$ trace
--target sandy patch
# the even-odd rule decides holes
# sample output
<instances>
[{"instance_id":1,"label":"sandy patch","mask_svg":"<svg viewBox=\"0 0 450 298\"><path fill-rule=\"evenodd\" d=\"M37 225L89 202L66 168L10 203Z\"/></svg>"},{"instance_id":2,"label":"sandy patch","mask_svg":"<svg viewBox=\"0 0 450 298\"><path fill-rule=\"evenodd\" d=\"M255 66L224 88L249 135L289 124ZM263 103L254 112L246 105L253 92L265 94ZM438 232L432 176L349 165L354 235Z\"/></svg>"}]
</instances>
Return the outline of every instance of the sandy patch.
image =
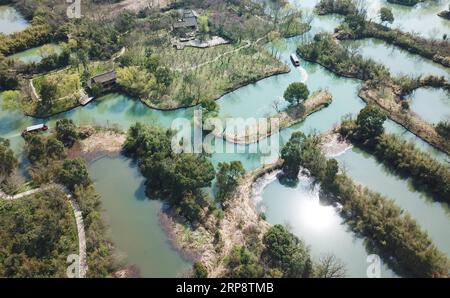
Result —
<instances>
[{"instance_id":1,"label":"sandy patch","mask_svg":"<svg viewBox=\"0 0 450 298\"><path fill-rule=\"evenodd\" d=\"M99 131L101 132L96 132L86 139L80 142L80 152L82 156L86 158L90 162L104 156L108 156L113 157L119 155L122 149L122 147L126 139L126 135L122 133L119 133L111 131Z\"/></svg>"}]
</instances>

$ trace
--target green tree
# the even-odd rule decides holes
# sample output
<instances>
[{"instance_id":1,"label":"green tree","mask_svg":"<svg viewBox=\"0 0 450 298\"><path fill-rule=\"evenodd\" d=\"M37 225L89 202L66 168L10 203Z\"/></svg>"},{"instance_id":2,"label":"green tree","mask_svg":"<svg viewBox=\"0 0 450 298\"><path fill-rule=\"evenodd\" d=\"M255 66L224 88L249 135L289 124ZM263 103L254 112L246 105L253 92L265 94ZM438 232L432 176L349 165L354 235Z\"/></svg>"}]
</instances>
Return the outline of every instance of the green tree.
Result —
<instances>
[{"instance_id":1,"label":"green tree","mask_svg":"<svg viewBox=\"0 0 450 298\"><path fill-rule=\"evenodd\" d=\"M10 67L7 63L7 62L0 61L0 90L16 89L19 85L19 80L18 75L14 72L10 71ZM2 45L1 38L0 39L0 45L1 43ZM0 46L1 49L1 45Z\"/></svg>"},{"instance_id":2,"label":"green tree","mask_svg":"<svg viewBox=\"0 0 450 298\"><path fill-rule=\"evenodd\" d=\"M2 109L6 111L10 111L19 110L21 107L22 99L20 91L12 90L8 90L1 93L1 98L0 105Z\"/></svg>"},{"instance_id":3,"label":"green tree","mask_svg":"<svg viewBox=\"0 0 450 298\"><path fill-rule=\"evenodd\" d=\"M214 118L218 116L220 107L219 106L215 100L211 98L207 99L206 98L202 100L201 101L201 106L202 110L203 120L204 121L209 118Z\"/></svg>"},{"instance_id":4,"label":"green tree","mask_svg":"<svg viewBox=\"0 0 450 298\"><path fill-rule=\"evenodd\" d=\"M438 134L447 139L450 139L450 121L441 121L436 125L435 129Z\"/></svg>"},{"instance_id":5,"label":"green tree","mask_svg":"<svg viewBox=\"0 0 450 298\"><path fill-rule=\"evenodd\" d=\"M72 147L77 140L78 140L79 136L76 125L74 124L73 120L65 118L66 119L57 120L55 129L56 131L56 135L57 139L63 143L65 147Z\"/></svg>"},{"instance_id":6,"label":"green tree","mask_svg":"<svg viewBox=\"0 0 450 298\"><path fill-rule=\"evenodd\" d=\"M233 161L230 163L223 162L218 164L219 169L216 176L218 191L217 196L219 200L223 203L228 196L235 190L238 185L239 180L245 175L245 169L240 161Z\"/></svg>"},{"instance_id":7,"label":"green tree","mask_svg":"<svg viewBox=\"0 0 450 298\"><path fill-rule=\"evenodd\" d=\"M202 155L186 153L173 153L171 144L173 133L171 130L167 130L152 126L148 126L138 123L129 129L126 141L123 147L125 154L133 158L138 162L141 173L146 179L146 192L148 197L153 198L165 198L171 202L176 207L176 211L185 216L188 220L193 221L202 220L202 215L210 209L210 201L202 190L202 188L211 186L211 182L215 177L214 167L209 159Z\"/></svg>"},{"instance_id":8,"label":"green tree","mask_svg":"<svg viewBox=\"0 0 450 298\"><path fill-rule=\"evenodd\" d=\"M28 158L28 159L32 164L45 159L46 157L46 146L45 141L42 136L30 134L32 135L27 135L25 139L26 143L25 147L27 152Z\"/></svg>"},{"instance_id":9,"label":"green tree","mask_svg":"<svg viewBox=\"0 0 450 298\"><path fill-rule=\"evenodd\" d=\"M291 103L292 104L299 104L300 101L307 99L309 95L309 91L307 87L304 83L298 82L294 82L296 83L291 83L286 90L284 94L284 99Z\"/></svg>"},{"instance_id":10,"label":"green tree","mask_svg":"<svg viewBox=\"0 0 450 298\"><path fill-rule=\"evenodd\" d=\"M281 151L281 157L284 161L283 166L283 171L286 176L291 179L296 179L300 169L301 157L301 145L304 139L305 139L305 135L301 132L294 132L291 136L290 140L286 144Z\"/></svg>"},{"instance_id":11,"label":"green tree","mask_svg":"<svg viewBox=\"0 0 450 298\"><path fill-rule=\"evenodd\" d=\"M14 278L52 278L57 277L62 278L67 277L67 255L78 250L77 234L72 211L69 207L64 193L56 189L49 189L31 196L24 200L19 200L12 202L0 199L0 245L1 249L0 266L0 276Z\"/></svg>"},{"instance_id":12,"label":"green tree","mask_svg":"<svg viewBox=\"0 0 450 298\"><path fill-rule=\"evenodd\" d=\"M203 33L209 33L209 17L206 15L202 15L198 17L198 22L200 30Z\"/></svg>"},{"instance_id":13,"label":"green tree","mask_svg":"<svg viewBox=\"0 0 450 298\"><path fill-rule=\"evenodd\" d=\"M193 263L193 276L196 278L207 278L208 276L208 271L205 265L202 263L198 261Z\"/></svg>"},{"instance_id":14,"label":"green tree","mask_svg":"<svg viewBox=\"0 0 450 298\"><path fill-rule=\"evenodd\" d=\"M66 155L65 156L65 151L64 144L58 140L54 138L49 138L46 143L46 149L47 157L57 160L63 159Z\"/></svg>"},{"instance_id":15,"label":"green tree","mask_svg":"<svg viewBox=\"0 0 450 298\"><path fill-rule=\"evenodd\" d=\"M10 148L10 144L9 140L1 138L0 139L0 183L2 182L9 177L10 177L13 172L17 167L18 165L18 161L14 155L14 153Z\"/></svg>"},{"instance_id":16,"label":"green tree","mask_svg":"<svg viewBox=\"0 0 450 298\"><path fill-rule=\"evenodd\" d=\"M95 97L99 97L102 93L103 95L104 90L103 85L100 83L94 83L91 88L92 94Z\"/></svg>"},{"instance_id":17,"label":"green tree","mask_svg":"<svg viewBox=\"0 0 450 298\"><path fill-rule=\"evenodd\" d=\"M386 22L392 24L394 20L394 17L391 9L387 7L382 7L379 12L380 18L383 23Z\"/></svg>"},{"instance_id":18,"label":"green tree","mask_svg":"<svg viewBox=\"0 0 450 298\"><path fill-rule=\"evenodd\" d=\"M387 118L384 112L378 107L374 105L368 105L363 109L362 109L358 115L356 122L358 126L357 134L357 138L361 141L370 144L374 144L377 137L381 135L384 131L383 124Z\"/></svg>"},{"instance_id":19,"label":"green tree","mask_svg":"<svg viewBox=\"0 0 450 298\"><path fill-rule=\"evenodd\" d=\"M130 95L139 97L144 98L148 97L150 92L152 91L156 84L156 79L154 75L147 70L137 66L130 66L126 67L117 69L117 83L123 87Z\"/></svg>"},{"instance_id":20,"label":"green tree","mask_svg":"<svg viewBox=\"0 0 450 298\"><path fill-rule=\"evenodd\" d=\"M69 190L74 191L76 186L81 186L86 187L92 183L92 182L89 176L85 162L80 158L69 160L65 160L63 163L62 168L58 176L59 181L69 189Z\"/></svg>"},{"instance_id":21,"label":"green tree","mask_svg":"<svg viewBox=\"0 0 450 298\"><path fill-rule=\"evenodd\" d=\"M162 85L166 87L170 86L173 81L173 75L169 67L158 67L155 73L154 74L156 78L157 83Z\"/></svg>"},{"instance_id":22,"label":"green tree","mask_svg":"<svg viewBox=\"0 0 450 298\"><path fill-rule=\"evenodd\" d=\"M235 245L228 256L226 261L228 269L228 273L227 276L231 278L260 278L264 276L264 268L259 264L255 258L245 247L241 246L236 246Z\"/></svg>"},{"instance_id":23,"label":"green tree","mask_svg":"<svg viewBox=\"0 0 450 298\"><path fill-rule=\"evenodd\" d=\"M324 172L324 176L322 180L322 188L332 193L336 190L335 180L337 175L339 171L339 167L338 162L334 159L328 159L326 163L326 167Z\"/></svg>"},{"instance_id":24,"label":"green tree","mask_svg":"<svg viewBox=\"0 0 450 298\"><path fill-rule=\"evenodd\" d=\"M215 177L215 171L211 161L202 156L195 154L185 153L180 154L175 162L172 175L173 181L175 185L176 190L182 192L191 191L193 192L201 188L211 186L211 182Z\"/></svg>"},{"instance_id":25,"label":"green tree","mask_svg":"<svg viewBox=\"0 0 450 298\"><path fill-rule=\"evenodd\" d=\"M56 99L57 93L57 85L53 82L44 77L40 83L40 88L41 106L44 108L48 109L52 106L55 99Z\"/></svg>"},{"instance_id":26,"label":"green tree","mask_svg":"<svg viewBox=\"0 0 450 298\"><path fill-rule=\"evenodd\" d=\"M273 267L277 268L283 273L283 277L295 278L302 277L310 277L313 271L311 258L308 249L303 242L281 225L273 225L266 233L263 238L263 242L265 246L265 252L263 253L266 257L269 264Z\"/></svg>"},{"instance_id":27,"label":"green tree","mask_svg":"<svg viewBox=\"0 0 450 298\"><path fill-rule=\"evenodd\" d=\"M161 64L160 60L161 60L160 56L156 54L153 53L151 49L146 49L146 55L145 66L147 70L151 73L155 73L160 66Z\"/></svg>"}]
</instances>

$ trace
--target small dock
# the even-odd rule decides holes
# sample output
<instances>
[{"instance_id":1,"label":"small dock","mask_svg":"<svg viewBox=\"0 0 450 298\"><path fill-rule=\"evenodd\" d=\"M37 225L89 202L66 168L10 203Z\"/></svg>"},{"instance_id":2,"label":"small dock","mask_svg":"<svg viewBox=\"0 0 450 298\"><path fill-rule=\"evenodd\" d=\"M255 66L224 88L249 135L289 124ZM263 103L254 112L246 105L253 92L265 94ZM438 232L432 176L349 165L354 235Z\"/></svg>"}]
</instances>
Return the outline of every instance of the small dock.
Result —
<instances>
[{"instance_id":1,"label":"small dock","mask_svg":"<svg viewBox=\"0 0 450 298\"><path fill-rule=\"evenodd\" d=\"M80 91L80 96L78 100L81 105L84 106L91 102L94 98L95 97L89 97L87 93L83 90Z\"/></svg>"}]
</instances>

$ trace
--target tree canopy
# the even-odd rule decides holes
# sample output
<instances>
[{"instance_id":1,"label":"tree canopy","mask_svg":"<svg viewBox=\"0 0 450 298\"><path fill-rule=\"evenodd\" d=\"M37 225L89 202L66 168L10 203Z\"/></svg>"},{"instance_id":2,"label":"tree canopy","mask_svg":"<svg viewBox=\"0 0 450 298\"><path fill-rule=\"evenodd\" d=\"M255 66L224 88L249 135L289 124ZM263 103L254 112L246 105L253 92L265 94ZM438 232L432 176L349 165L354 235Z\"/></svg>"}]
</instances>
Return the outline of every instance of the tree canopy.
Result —
<instances>
[{"instance_id":1,"label":"tree canopy","mask_svg":"<svg viewBox=\"0 0 450 298\"><path fill-rule=\"evenodd\" d=\"M363 109L362 109L358 115L356 122L358 126L358 131L357 136L361 141L369 143L373 143L377 137L381 135L385 131L383 126L384 122L387 118L384 112L378 107L374 105L368 105Z\"/></svg>"},{"instance_id":2,"label":"tree canopy","mask_svg":"<svg viewBox=\"0 0 450 298\"><path fill-rule=\"evenodd\" d=\"M9 140L1 138L0 139L0 183L4 181L3 180L8 178L18 166L18 161L14 155L14 153L10 148L10 144Z\"/></svg>"},{"instance_id":3,"label":"tree canopy","mask_svg":"<svg viewBox=\"0 0 450 298\"><path fill-rule=\"evenodd\" d=\"M245 175L245 169L240 161L233 161L229 163L224 162L218 164L218 171L216 176L218 192L217 193L217 197L223 204L226 199L234 190L237 186L240 179Z\"/></svg>"},{"instance_id":4,"label":"tree canopy","mask_svg":"<svg viewBox=\"0 0 450 298\"><path fill-rule=\"evenodd\" d=\"M67 147L72 147L74 143L78 140L79 136L76 125L74 123L71 119L63 118L65 119L58 120L56 123L56 138L60 141Z\"/></svg>"},{"instance_id":5,"label":"tree canopy","mask_svg":"<svg viewBox=\"0 0 450 298\"><path fill-rule=\"evenodd\" d=\"M394 16L391 9L387 7L382 7L379 12L380 18L382 22L393 23L394 19Z\"/></svg>"},{"instance_id":6,"label":"tree canopy","mask_svg":"<svg viewBox=\"0 0 450 298\"><path fill-rule=\"evenodd\" d=\"M59 173L58 178L61 183L66 186L69 190L74 191L77 186L81 186L86 187L92 183L92 182L89 176L85 162L80 158L69 160L64 160L61 171Z\"/></svg>"},{"instance_id":7,"label":"tree canopy","mask_svg":"<svg viewBox=\"0 0 450 298\"><path fill-rule=\"evenodd\" d=\"M301 101L307 99L309 95L309 91L307 86L303 83L299 82L294 82L296 83L291 83L286 90L284 94L284 99L291 103L292 104L297 104Z\"/></svg>"},{"instance_id":8,"label":"tree canopy","mask_svg":"<svg viewBox=\"0 0 450 298\"><path fill-rule=\"evenodd\" d=\"M263 238L263 242L266 248L264 253L268 258L268 263L277 268L282 272L284 277L298 278L299 277L309 277L312 275L313 265L309 254L309 250L303 242L281 225L275 225L267 231Z\"/></svg>"},{"instance_id":9,"label":"tree canopy","mask_svg":"<svg viewBox=\"0 0 450 298\"><path fill-rule=\"evenodd\" d=\"M173 203L175 207L180 207L180 211L191 220L198 220L205 208L209 208L210 204L204 193L202 192L202 188L211 186L211 182L215 177L215 172L214 167L209 159L205 156L201 154L181 153L176 153L172 150L171 141L173 135L172 131L153 126L149 126L138 123L129 129L126 141L123 147L125 154L132 157L138 162L141 172L146 179L146 192L149 197L157 199L163 198Z\"/></svg>"}]
</instances>

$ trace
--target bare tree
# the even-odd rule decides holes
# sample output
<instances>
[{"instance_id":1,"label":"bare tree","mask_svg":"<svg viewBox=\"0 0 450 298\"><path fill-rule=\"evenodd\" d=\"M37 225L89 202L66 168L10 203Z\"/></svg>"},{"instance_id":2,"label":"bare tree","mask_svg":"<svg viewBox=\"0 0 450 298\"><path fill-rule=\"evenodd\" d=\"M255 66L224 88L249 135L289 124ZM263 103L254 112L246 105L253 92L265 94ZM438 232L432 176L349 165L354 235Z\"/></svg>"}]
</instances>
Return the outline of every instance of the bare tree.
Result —
<instances>
[{"instance_id":1,"label":"bare tree","mask_svg":"<svg viewBox=\"0 0 450 298\"><path fill-rule=\"evenodd\" d=\"M315 275L320 278L344 278L346 275L346 269L343 263L339 260L332 254L327 254L320 258L320 259L315 269Z\"/></svg>"},{"instance_id":2,"label":"bare tree","mask_svg":"<svg viewBox=\"0 0 450 298\"><path fill-rule=\"evenodd\" d=\"M272 103L272 107L274 108L277 113L281 113L281 106L283 102L284 101L279 98L276 98Z\"/></svg>"}]
</instances>

